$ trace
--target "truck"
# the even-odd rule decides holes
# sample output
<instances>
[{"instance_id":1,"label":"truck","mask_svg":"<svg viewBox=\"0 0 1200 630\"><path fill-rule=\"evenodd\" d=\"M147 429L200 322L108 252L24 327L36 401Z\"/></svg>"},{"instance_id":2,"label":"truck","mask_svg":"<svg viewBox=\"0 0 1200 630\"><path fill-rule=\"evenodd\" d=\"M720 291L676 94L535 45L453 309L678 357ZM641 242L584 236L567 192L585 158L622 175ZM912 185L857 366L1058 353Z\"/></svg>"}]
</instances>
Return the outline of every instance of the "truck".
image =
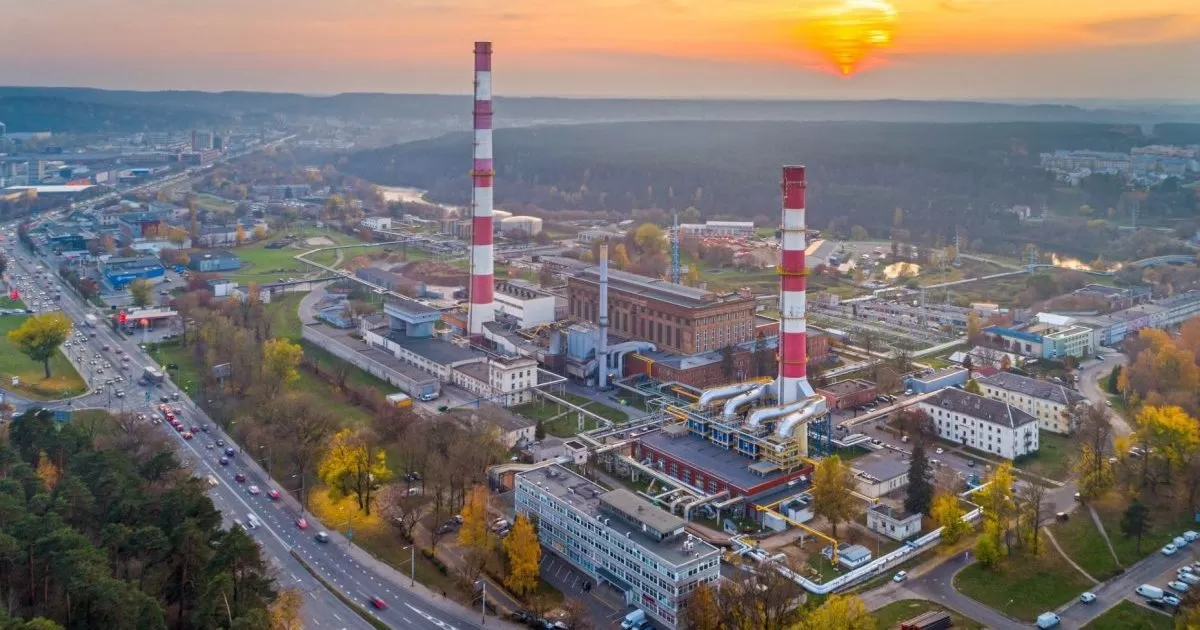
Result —
<instances>
[{"instance_id":1,"label":"truck","mask_svg":"<svg viewBox=\"0 0 1200 630\"><path fill-rule=\"evenodd\" d=\"M88 327L95 328L98 322L98 318L93 314L85 314L85 323Z\"/></svg>"},{"instance_id":2,"label":"truck","mask_svg":"<svg viewBox=\"0 0 1200 630\"><path fill-rule=\"evenodd\" d=\"M162 383L165 379L163 373L156 369L151 367L145 367L141 379L148 384L157 384Z\"/></svg>"},{"instance_id":3,"label":"truck","mask_svg":"<svg viewBox=\"0 0 1200 630\"><path fill-rule=\"evenodd\" d=\"M395 393L387 396L387 400L390 405L396 408L410 408L413 404L412 397L404 393Z\"/></svg>"}]
</instances>

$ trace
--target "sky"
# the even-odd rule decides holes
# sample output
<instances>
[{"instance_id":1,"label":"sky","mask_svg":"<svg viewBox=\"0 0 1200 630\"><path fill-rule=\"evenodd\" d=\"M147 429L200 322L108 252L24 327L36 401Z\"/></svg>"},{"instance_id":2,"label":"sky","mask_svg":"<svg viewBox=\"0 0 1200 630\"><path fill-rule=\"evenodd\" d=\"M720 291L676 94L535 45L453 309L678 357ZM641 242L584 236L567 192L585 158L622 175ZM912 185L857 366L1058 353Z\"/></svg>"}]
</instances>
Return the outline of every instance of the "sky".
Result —
<instances>
[{"instance_id":1,"label":"sky","mask_svg":"<svg viewBox=\"0 0 1200 630\"><path fill-rule=\"evenodd\" d=\"M437 0L0 0L0 84L149 90L172 89L284 91L317 94L349 92L467 93L471 91L472 42L494 41L494 90L501 96L636 97L662 98L1003 99L1156 99L1200 101L1200 0Z\"/></svg>"}]
</instances>

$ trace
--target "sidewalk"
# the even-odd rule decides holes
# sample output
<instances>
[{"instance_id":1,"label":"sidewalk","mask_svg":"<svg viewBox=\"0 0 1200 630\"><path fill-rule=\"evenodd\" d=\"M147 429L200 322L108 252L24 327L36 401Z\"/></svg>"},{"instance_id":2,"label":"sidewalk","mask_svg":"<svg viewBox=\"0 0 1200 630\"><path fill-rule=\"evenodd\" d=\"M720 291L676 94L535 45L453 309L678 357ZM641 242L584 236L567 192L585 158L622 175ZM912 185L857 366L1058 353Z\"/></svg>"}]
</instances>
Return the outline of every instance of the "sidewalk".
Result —
<instances>
[{"instance_id":1,"label":"sidewalk","mask_svg":"<svg viewBox=\"0 0 1200 630\"><path fill-rule=\"evenodd\" d=\"M498 583L485 573L481 573L480 578L486 581L488 599L497 606L498 617L504 617L515 610L524 610L525 606L510 595L502 585ZM449 547L445 541L450 536L443 536L443 542L434 551L435 557L445 565L448 571L452 576L463 568L466 563L458 546ZM424 526L419 524L413 528L413 537L420 548L427 549L432 548L432 538Z\"/></svg>"}]
</instances>

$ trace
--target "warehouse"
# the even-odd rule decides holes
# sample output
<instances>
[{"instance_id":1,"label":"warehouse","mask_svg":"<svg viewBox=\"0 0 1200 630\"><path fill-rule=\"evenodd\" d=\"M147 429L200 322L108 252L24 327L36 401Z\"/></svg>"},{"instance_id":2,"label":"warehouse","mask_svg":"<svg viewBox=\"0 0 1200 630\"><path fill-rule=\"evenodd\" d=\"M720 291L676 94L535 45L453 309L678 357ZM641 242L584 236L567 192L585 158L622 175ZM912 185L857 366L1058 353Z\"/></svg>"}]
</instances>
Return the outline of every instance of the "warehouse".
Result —
<instances>
[{"instance_id":1,"label":"warehouse","mask_svg":"<svg viewBox=\"0 0 1200 630\"><path fill-rule=\"evenodd\" d=\"M156 257L111 257L100 263L100 269L106 283L114 289L121 289L137 279L148 279L162 278L166 270Z\"/></svg>"}]
</instances>

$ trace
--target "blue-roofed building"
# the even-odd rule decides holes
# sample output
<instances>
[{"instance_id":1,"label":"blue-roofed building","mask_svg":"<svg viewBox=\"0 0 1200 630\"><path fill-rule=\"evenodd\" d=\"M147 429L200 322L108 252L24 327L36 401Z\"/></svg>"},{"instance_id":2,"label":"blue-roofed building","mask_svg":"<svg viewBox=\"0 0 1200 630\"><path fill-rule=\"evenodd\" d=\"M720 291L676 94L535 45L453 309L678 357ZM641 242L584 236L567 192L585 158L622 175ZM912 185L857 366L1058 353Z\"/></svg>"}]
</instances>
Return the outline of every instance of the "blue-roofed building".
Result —
<instances>
[{"instance_id":1,"label":"blue-roofed building","mask_svg":"<svg viewBox=\"0 0 1200 630\"><path fill-rule=\"evenodd\" d=\"M239 270L243 264L238 256L227 250L217 250L209 252L192 254L188 265L192 270L203 273L214 273Z\"/></svg>"},{"instance_id":2,"label":"blue-roofed building","mask_svg":"<svg viewBox=\"0 0 1200 630\"><path fill-rule=\"evenodd\" d=\"M157 278L162 278L165 274L165 269L157 257L111 257L100 262L100 269L106 283L114 289L122 289L135 280L140 279L151 280Z\"/></svg>"}]
</instances>

